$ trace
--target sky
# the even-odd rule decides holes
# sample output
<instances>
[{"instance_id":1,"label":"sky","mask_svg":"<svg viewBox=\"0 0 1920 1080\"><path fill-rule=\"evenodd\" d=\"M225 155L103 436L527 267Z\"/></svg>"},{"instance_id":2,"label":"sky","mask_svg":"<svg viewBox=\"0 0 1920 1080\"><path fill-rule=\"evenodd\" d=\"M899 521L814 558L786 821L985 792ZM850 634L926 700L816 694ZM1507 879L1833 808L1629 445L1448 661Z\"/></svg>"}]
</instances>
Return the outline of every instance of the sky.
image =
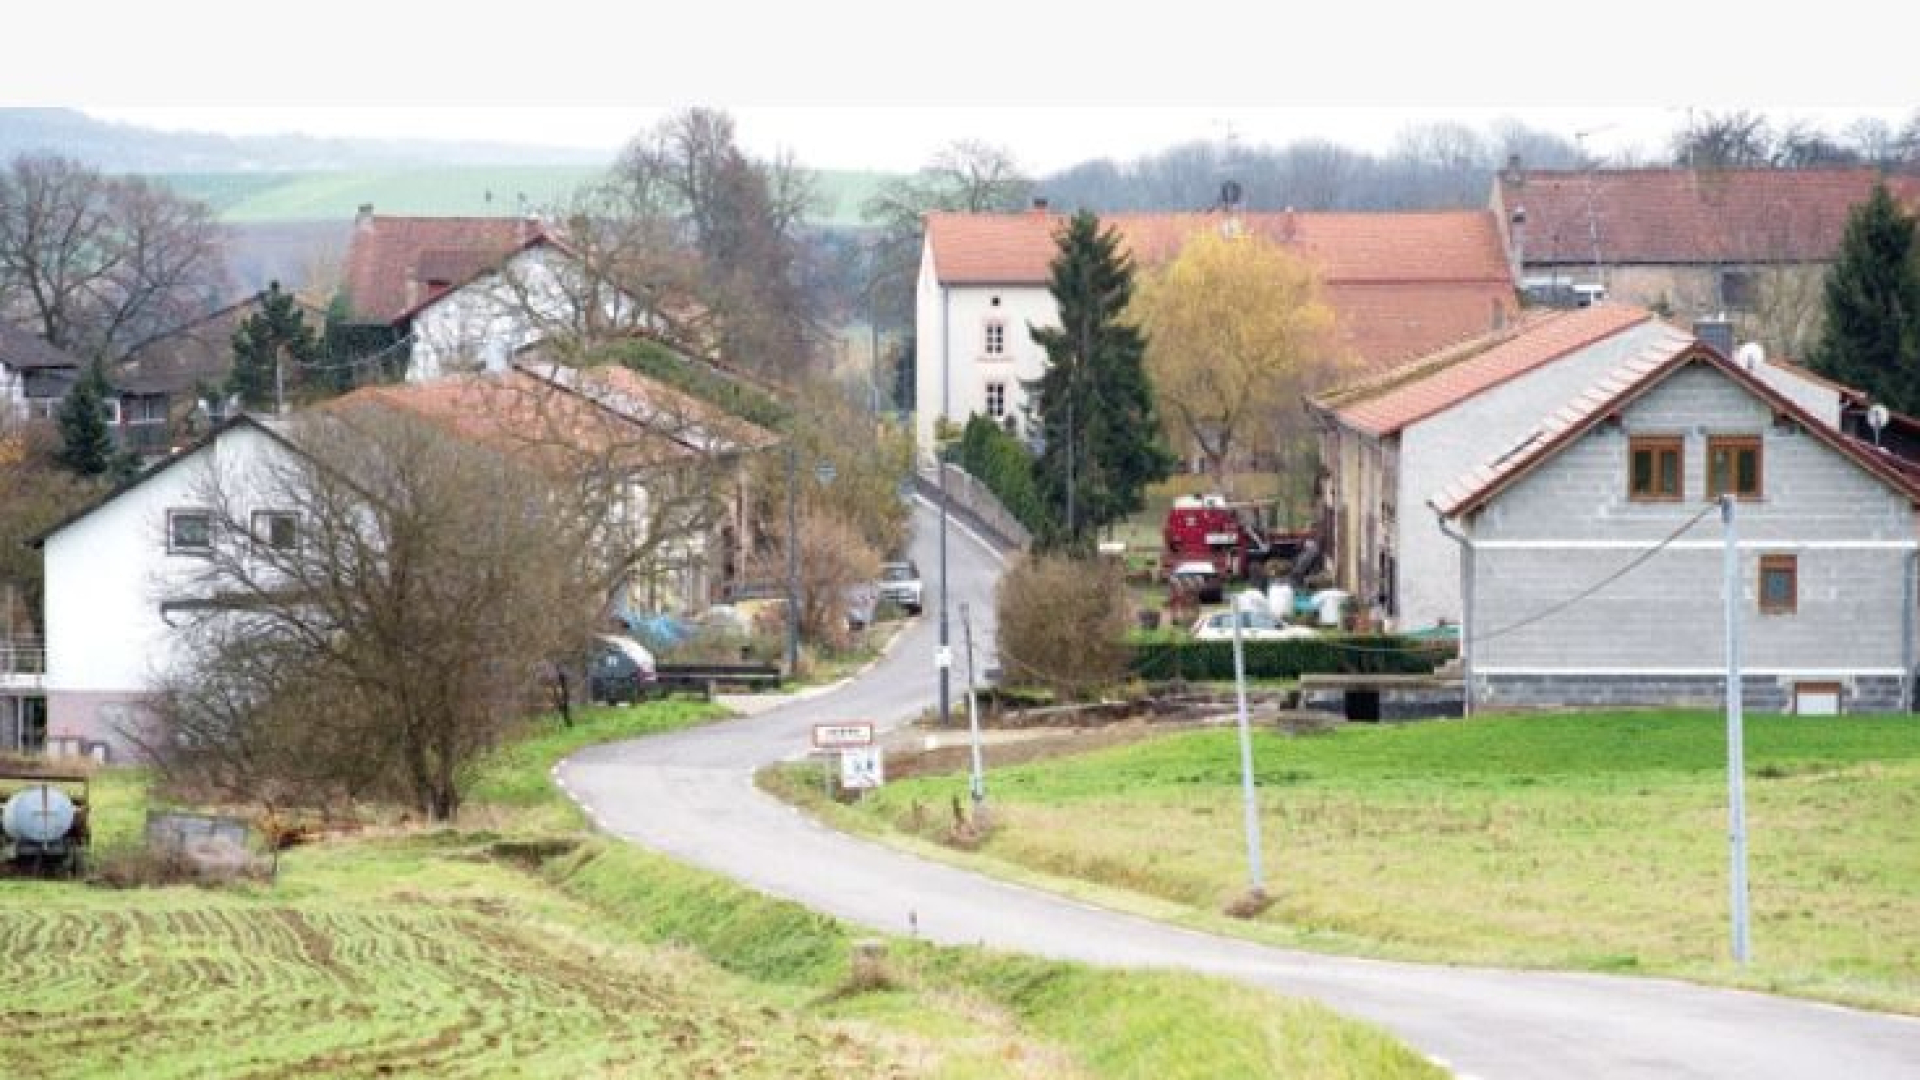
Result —
<instances>
[{"instance_id":1,"label":"sky","mask_svg":"<svg viewBox=\"0 0 1920 1080\"><path fill-rule=\"evenodd\" d=\"M0 77L0 105L72 105L114 119L182 130L496 140L610 150L669 111L701 103L733 112L742 143L758 154L786 150L811 167L911 169L957 138L1004 144L1029 171L1043 172L1094 157L1130 158L1187 140L1234 138L1249 146L1316 136L1378 150L1411 124L1453 119L1479 128L1505 116L1585 141L1598 154L1657 150L1692 114L1738 108L1830 125L1869 114L1899 125L1920 106L1920 81L1910 55L1920 22L1904 5L1828 0L1783 18L1752 2L1620 0L1562 7L1495 0L1306 5L1219 0L1205 7L1106 0L1098 5L977 0L964 4L815 0L807 4L561 0L490 7L338 1L278 23L257 4L200 0L191 19L178 6L103 0L85 5L34 4L8 14L15 41L87 41L83 64L66 49L13 50Z\"/></svg>"}]
</instances>

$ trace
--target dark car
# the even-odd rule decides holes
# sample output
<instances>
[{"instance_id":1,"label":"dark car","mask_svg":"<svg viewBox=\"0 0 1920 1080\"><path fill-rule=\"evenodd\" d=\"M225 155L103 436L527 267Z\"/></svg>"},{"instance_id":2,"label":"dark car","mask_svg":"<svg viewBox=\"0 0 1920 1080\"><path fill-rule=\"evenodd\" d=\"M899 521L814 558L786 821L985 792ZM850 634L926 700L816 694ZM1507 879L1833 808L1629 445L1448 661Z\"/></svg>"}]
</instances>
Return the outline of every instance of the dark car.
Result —
<instances>
[{"instance_id":1,"label":"dark car","mask_svg":"<svg viewBox=\"0 0 1920 1080\"><path fill-rule=\"evenodd\" d=\"M597 635L588 666L588 698L595 703L632 703L644 700L655 693L658 687L656 664L653 656L646 648L630 638L614 635Z\"/></svg>"}]
</instances>

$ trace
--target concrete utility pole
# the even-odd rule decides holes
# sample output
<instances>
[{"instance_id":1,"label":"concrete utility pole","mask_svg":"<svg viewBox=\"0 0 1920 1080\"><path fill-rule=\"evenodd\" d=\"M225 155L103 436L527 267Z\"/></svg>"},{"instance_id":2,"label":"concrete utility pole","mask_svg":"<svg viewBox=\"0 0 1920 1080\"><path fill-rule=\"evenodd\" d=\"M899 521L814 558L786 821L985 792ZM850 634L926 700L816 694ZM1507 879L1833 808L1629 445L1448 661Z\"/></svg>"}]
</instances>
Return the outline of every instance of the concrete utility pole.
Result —
<instances>
[{"instance_id":1,"label":"concrete utility pole","mask_svg":"<svg viewBox=\"0 0 1920 1080\"><path fill-rule=\"evenodd\" d=\"M1724 527L1724 579L1726 643L1726 720L1727 724L1730 867L1730 902L1732 921L1732 951L1735 962L1745 967L1750 957L1750 938L1747 872L1747 833L1744 802L1743 687L1740 658L1740 610L1742 598L1734 495L1721 496Z\"/></svg>"},{"instance_id":2,"label":"concrete utility pole","mask_svg":"<svg viewBox=\"0 0 1920 1080\"><path fill-rule=\"evenodd\" d=\"M940 512L939 548L940 612L936 666L938 670L938 697L939 723L944 726L950 722L949 668L951 663L949 614L948 545L947 541L949 506L946 463L936 446L936 466L939 472Z\"/></svg>"},{"instance_id":3,"label":"concrete utility pole","mask_svg":"<svg viewBox=\"0 0 1920 1080\"><path fill-rule=\"evenodd\" d=\"M976 693L973 639L971 635L970 613L968 603L962 602L961 615L967 660L967 705L969 722L971 755L970 794L976 828L985 828L987 808L982 745Z\"/></svg>"},{"instance_id":4,"label":"concrete utility pole","mask_svg":"<svg viewBox=\"0 0 1920 1080\"><path fill-rule=\"evenodd\" d=\"M1257 895L1265 893L1261 851L1261 838L1250 731L1242 637L1242 594L1231 593L1230 614L1232 621L1232 642L1240 755L1241 759L1245 833L1250 893Z\"/></svg>"}]
</instances>

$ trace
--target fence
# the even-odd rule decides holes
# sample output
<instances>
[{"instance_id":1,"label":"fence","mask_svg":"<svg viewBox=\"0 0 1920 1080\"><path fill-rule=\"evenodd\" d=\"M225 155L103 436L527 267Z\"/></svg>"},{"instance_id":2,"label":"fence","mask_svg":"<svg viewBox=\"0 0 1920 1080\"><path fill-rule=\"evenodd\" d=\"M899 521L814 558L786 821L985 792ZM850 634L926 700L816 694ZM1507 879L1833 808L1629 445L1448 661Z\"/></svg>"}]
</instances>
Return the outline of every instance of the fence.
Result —
<instances>
[{"instance_id":1,"label":"fence","mask_svg":"<svg viewBox=\"0 0 1920 1080\"><path fill-rule=\"evenodd\" d=\"M987 486L957 465L945 464L946 495L951 513L967 522L1004 550L1021 550L1031 545L1031 533L1003 506ZM940 481L937 474L930 476L922 472L916 478L920 492L937 505L941 498Z\"/></svg>"}]
</instances>

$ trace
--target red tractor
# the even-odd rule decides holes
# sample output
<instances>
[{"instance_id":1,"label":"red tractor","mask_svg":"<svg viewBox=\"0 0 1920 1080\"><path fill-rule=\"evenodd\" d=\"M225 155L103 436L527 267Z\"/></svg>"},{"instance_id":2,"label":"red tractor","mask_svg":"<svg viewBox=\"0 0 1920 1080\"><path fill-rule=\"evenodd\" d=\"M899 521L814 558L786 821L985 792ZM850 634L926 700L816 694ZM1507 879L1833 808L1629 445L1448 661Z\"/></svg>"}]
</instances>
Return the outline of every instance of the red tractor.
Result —
<instances>
[{"instance_id":1,"label":"red tractor","mask_svg":"<svg viewBox=\"0 0 1920 1080\"><path fill-rule=\"evenodd\" d=\"M1318 546L1308 532L1263 529L1259 523L1255 504L1229 503L1222 495L1178 496L1171 505L1163 529L1162 565L1168 569L1199 561L1211 563L1221 578L1231 580L1264 575L1270 562L1277 559L1287 564L1283 573L1302 579L1318 556Z\"/></svg>"}]
</instances>

